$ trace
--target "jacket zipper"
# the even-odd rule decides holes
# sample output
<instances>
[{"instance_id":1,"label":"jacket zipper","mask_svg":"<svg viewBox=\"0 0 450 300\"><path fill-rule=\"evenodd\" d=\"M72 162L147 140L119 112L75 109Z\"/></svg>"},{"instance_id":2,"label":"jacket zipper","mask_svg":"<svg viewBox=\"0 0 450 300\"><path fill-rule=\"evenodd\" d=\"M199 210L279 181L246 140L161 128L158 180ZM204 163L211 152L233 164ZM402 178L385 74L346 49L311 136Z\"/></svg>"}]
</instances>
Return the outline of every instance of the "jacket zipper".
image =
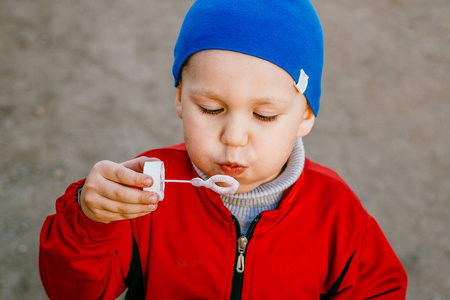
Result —
<instances>
[{"instance_id":1,"label":"jacket zipper","mask_svg":"<svg viewBox=\"0 0 450 300\"><path fill-rule=\"evenodd\" d=\"M247 244L248 244L248 240L246 236L244 235L242 236L240 236L237 242L239 256L238 257L236 267L236 271L239 273L243 273L245 269L245 258L244 256Z\"/></svg>"},{"instance_id":2,"label":"jacket zipper","mask_svg":"<svg viewBox=\"0 0 450 300\"><path fill-rule=\"evenodd\" d=\"M260 214L254 219L250 225L246 235L242 235L240 226L239 222L233 214L231 217L233 219L236 231L237 242L236 251L236 257L234 266L234 270L232 283L231 294L230 299L234 300L237 299L241 299L245 267L245 263L246 249L249 242L253 234L254 229L259 220L261 219L262 215Z\"/></svg>"}]
</instances>

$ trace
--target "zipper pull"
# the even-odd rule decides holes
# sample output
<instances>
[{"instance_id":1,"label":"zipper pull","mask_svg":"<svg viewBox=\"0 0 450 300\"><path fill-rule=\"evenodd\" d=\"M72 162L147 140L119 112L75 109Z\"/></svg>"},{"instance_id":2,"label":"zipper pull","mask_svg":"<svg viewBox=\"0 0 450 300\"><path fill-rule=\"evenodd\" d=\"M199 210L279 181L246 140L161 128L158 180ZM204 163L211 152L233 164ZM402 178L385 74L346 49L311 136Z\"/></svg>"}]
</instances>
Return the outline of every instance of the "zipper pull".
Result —
<instances>
[{"instance_id":1,"label":"zipper pull","mask_svg":"<svg viewBox=\"0 0 450 300\"><path fill-rule=\"evenodd\" d=\"M243 273L245 268L244 253L245 253L248 242L248 240L246 236L244 235L238 239L238 250L239 254L237 263L236 270L239 273Z\"/></svg>"}]
</instances>

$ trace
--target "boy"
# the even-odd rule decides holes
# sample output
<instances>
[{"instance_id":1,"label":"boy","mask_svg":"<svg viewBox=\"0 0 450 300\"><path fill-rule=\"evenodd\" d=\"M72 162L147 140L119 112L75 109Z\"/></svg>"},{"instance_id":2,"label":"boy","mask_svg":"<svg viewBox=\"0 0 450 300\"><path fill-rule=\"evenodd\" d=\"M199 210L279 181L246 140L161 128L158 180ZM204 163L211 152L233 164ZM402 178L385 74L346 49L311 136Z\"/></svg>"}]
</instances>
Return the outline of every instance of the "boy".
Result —
<instances>
[{"instance_id":1,"label":"boy","mask_svg":"<svg viewBox=\"0 0 450 300\"><path fill-rule=\"evenodd\" d=\"M323 55L322 31L314 9L307 0L285 1L255 0L198 0L187 14L176 45L173 71L176 89L176 109L183 122L185 144L145 152L140 157L121 164L103 161L96 164L86 179L71 185L56 204L57 213L47 218L41 233L40 268L42 280L49 298L98 299L114 299L127 287L129 299L369 299L404 299L406 290L406 274L375 221L362 207L358 199L336 173L305 158L301 138L310 132L318 112ZM167 185L164 202L158 203L157 194L141 190L152 185L153 179L142 173L144 161L164 160L167 178L190 179L199 176L205 179L217 174L230 175L240 182L237 195L219 195L207 189L184 185Z\"/></svg>"}]
</instances>

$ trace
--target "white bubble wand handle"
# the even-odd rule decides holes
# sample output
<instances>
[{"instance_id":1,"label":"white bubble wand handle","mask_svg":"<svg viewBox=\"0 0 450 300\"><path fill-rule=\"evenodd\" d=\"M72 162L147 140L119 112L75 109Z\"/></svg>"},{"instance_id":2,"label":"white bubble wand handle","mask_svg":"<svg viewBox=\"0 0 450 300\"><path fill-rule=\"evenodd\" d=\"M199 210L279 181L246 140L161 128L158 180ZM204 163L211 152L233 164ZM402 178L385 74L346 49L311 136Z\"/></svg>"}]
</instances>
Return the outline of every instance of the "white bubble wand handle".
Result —
<instances>
[{"instance_id":1,"label":"white bubble wand handle","mask_svg":"<svg viewBox=\"0 0 450 300\"><path fill-rule=\"evenodd\" d=\"M153 178L153 183L152 187L143 189L147 191L152 191L158 193L161 201L164 197L165 183L189 183L196 187L206 187L219 194L227 195L228 194L235 194L239 187L239 182L231 176L223 175L216 175L212 176L206 181L198 177L191 180L185 180L165 179L165 172L164 163L161 161L153 161L144 163L144 168L143 173L149 175ZM220 186L216 183L223 183L228 186Z\"/></svg>"}]
</instances>

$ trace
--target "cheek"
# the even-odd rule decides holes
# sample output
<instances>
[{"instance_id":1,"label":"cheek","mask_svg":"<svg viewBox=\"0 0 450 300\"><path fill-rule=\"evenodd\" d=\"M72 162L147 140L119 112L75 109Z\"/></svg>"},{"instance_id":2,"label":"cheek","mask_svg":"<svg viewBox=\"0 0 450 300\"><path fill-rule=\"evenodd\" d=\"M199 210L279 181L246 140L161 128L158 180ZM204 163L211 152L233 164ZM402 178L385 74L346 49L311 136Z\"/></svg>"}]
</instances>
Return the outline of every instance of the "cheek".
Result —
<instances>
[{"instance_id":1,"label":"cheek","mask_svg":"<svg viewBox=\"0 0 450 300\"><path fill-rule=\"evenodd\" d=\"M197 152L197 148L201 148L199 146L203 135L202 131L197 128L188 120L187 119L184 123L184 141L188 150L192 150L189 152L193 152L193 151Z\"/></svg>"},{"instance_id":2,"label":"cheek","mask_svg":"<svg viewBox=\"0 0 450 300\"><path fill-rule=\"evenodd\" d=\"M269 124L269 126L261 127L257 132L257 138L264 143L269 150L275 151L275 149L281 148L285 148L286 146L294 143L297 136L298 129L299 123L297 120L287 119L275 124Z\"/></svg>"},{"instance_id":3,"label":"cheek","mask_svg":"<svg viewBox=\"0 0 450 300\"><path fill-rule=\"evenodd\" d=\"M210 156L211 149L214 145L211 129L206 120L202 119L202 116L194 116L190 115L183 118L184 136L184 141L188 152L193 162L199 167L199 164Z\"/></svg>"},{"instance_id":4,"label":"cheek","mask_svg":"<svg viewBox=\"0 0 450 300\"><path fill-rule=\"evenodd\" d=\"M260 147L259 151L260 157L264 157L264 161L269 164L279 165L279 164L283 165L291 153L296 139L295 137L286 137L284 138L279 138L270 140L266 139L263 146Z\"/></svg>"},{"instance_id":5,"label":"cheek","mask_svg":"<svg viewBox=\"0 0 450 300\"><path fill-rule=\"evenodd\" d=\"M276 128L268 129L263 131L258 135L259 145L255 147L259 153L258 152L258 156L265 160L267 164L276 167L281 164L280 168L282 167L291 153L297 137L297 128L292 124L280 124L280 126Z\"/></svg>"},{"instance_id":6,"label":"cheek","mask_svg":"<svg viewBox=\"0 0 450 300\"><path fill-rule=\"evenodd\" d=\"M188 114L188 116L183 118L183 125L185 140L192 141L200 141L203 139L207 139L209 135L210 130L207 120L204 120L200 114L197 115L193 114Z\"/></svg>"}]
</instances>

